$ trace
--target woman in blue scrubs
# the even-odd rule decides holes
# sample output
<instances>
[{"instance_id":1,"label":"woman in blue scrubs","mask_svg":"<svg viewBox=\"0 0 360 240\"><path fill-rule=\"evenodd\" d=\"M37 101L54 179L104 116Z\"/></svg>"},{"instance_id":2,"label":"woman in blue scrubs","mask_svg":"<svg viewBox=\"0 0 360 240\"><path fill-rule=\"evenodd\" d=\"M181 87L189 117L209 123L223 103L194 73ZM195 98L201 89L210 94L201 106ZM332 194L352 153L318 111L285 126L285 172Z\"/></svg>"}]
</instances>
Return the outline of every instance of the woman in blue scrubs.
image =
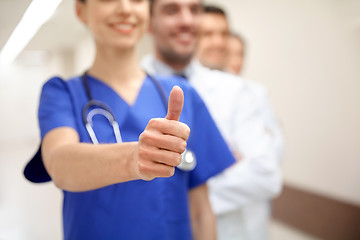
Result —
<instances>
[{"instance_id":1,"label":"woman in blue scrubs","mask_svg":"<svg viewBox=\"0 0 360 240\"><path fill-rule=\"evenodd\" d=\"M43 86L38 113L42 140L41 149L41 156L47 172L53 181L64 193L63 216L64 239L207 239L215 239L215 220L209 204L206 183L208 179L232 164L234 159L198 94L181 77L161 78L154 76L169 99L169 108L165 108L159 89L140 67L136 58L135 49L137 44L147 28L149 13L149 0L77 0L76 11L78 17L88 28L93 35L96 47L96 56L84 79L92 98L105 104L112 110L121 132L122 143L117 143L113 130L107 119L101 116L93 116L93 129L99 144L93 144L82 118L84 106L89 102L89 96L81 76L66 80L55 77L46 82ZM177 168L181 160L181 154L186 147L194 152L197 160L197 167L191 171L184 171Z\"/></svg>"}]
</instances>

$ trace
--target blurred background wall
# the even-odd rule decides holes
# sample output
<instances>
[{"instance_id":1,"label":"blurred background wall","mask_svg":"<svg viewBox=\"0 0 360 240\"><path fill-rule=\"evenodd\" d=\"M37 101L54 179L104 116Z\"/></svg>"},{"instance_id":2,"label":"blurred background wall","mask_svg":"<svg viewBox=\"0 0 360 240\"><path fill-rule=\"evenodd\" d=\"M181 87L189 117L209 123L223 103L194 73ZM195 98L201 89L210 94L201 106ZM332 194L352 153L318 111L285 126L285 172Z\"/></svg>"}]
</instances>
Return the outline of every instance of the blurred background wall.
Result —
<instances>
[{"instance_id":1,"label":"blurred background wall","mask_svg":"<svg viewBox=\"0 0 360 240\"><path fill-rule=\"evenodd\" d=\"M330 1L326 0L316 1L307 0L299 1L294 0L288 1L277 0L273 1L263 1L259 0L249 1L211 1L226 6L233 29L243 34L249 45L245 63L244 76L262 83L267 86L273 103L283 124L287 139L286 157L283 165L285 181L289 183L351 202L360 204L360 58L360 1Z\"/></svg>"},{"instance_id":2,"label":"blurred background wall","mask_svg":"<svg viewBox=\"0 0 360 240\"><path fill-rule=\"evenodd\" d=\"M282 167L285 185L312 194L360 208L360 1L356 0L275 0L271 1L261 0L214 0L205 2L222 6L227 12L233 30L242 34L247 42L244 77L260 82L268 88L271 100L284 129L286 140L286 152ZM36 114L41 86L49 77L56 75L67 77L82 73L90 64L94 53L92 43L84 27L76 20L73 8L74 0L63 0L53 17L43 26L13 65L0 67L0 239L62 239L61 226L61 209L62 193L50 183L35 185L25 181L22 171L26 163L35 151L40 141ZM27 0L0 0L0 48L2 48L27 7L31 1ZM271 239L310 239L317 238L310 233L292 226L273 224L271 231ZM145 36L139 49L139 58L152 50L151 36ZM298 209L305 212L310 209Z\"/></svg>"}]
</instances>

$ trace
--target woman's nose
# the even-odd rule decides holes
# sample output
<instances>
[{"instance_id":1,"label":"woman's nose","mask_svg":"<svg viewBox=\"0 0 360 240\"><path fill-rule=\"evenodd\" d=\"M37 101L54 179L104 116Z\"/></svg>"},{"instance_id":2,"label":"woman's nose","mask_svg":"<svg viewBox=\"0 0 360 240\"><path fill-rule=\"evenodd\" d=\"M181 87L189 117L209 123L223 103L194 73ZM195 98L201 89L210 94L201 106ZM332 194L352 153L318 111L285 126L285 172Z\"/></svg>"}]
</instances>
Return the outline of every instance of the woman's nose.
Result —
<instances>
[{"instance_id":1,"label":"woman's nose","mask_svg":"<svg viewBox=\"0 0 360 240\"><path fill-rule=\"evenodd\" d=\"M118 14L125 15L131 14L130 13L132 9L132 7L131 0L117 0L117 6L116 10Z\"/></svg>"}]
</instances>

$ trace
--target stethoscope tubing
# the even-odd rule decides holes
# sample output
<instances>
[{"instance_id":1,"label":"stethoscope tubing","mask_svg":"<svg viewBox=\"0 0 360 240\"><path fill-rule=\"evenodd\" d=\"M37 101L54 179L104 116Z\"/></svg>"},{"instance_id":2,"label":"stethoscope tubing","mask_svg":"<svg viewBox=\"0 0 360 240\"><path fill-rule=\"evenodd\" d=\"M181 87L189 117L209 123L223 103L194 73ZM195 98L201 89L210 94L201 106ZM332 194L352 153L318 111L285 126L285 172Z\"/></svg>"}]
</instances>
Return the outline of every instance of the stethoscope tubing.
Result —
<instances>
[{"instance_id":1,"label":"stethoscope tubing","mask_svg":"<svg viewBox=\"0 0 360 240\"><path fill-rule=\"evenodd\" d=\"M97 139L94 131L92 127L93 124L92 119L95 115L99 114L107 118L107 119L112 126L115 137L118 144L122 142L119 125L115 118L115 116L112 112L110 108L104 103L100 101L94 100L91 94L90 89L88 85L87 78L87 72L86 70L82 76L82 82L89 100L83 108L82 115L83 122L90 137L94 145L99 143ZM193 152L189 150L185 150L185 151L182 155L182 161L178 168L185 171L190 171L194 169L196 165L196 160L195 156ZM167 98L164 90L158 81L153 77L149 74L146 75L153 83L157 89L159 93L162 100L165 111L167 113L168 105ZM98 108L92 108L96 106Z\"/></svg>"}]
</instances>

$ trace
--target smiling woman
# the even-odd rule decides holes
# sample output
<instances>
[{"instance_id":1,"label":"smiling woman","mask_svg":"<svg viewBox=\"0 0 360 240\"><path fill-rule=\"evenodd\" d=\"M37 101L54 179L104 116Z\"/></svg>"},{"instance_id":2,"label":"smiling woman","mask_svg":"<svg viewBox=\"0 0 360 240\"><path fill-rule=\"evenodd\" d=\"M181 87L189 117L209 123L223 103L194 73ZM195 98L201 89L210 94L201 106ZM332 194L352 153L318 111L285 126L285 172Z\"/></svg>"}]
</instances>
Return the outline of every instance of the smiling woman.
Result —
<instances>
[{"instance_id":1,"label":"smiling woman","mask_svg":"<svg viewBox=\"0 0 360 240\"><path fill-rule=\"evenodd\" d=\"M147 0L132 1L114 0L112 1L91 1L77 2L77 14L79 18L90 30L96 40L97 47L108 47L112 46L119 49L129 49L134 48L147 29L147 24L149 16L149 8Z\"/></svg>"},{"instance_id":2,"label":"smiling woman","mask_svg":"<svg viewBox=\"0 0 360 240\"><path fill-rule=\"evenodd\" d=\"M215 239L215 220L210 207L206 185L208 179L231 165L235 161L198 94L182 78L149 76L140 67L136 57L136 47L147 28L149 15L149 0L77 0L76 5L76 13L79 19L89 30L94 40L96 49L95 58L90 68L82 75L66 80L56 77L50 79L43 85L38 115L42 141L40 149L24 171L28 179L35 182L53 181L64 193L63 221L64 239L193 239L193 231L196 239ZM177 166L182 162L182 154L186 148L191 149L197 157L197 167L191 171L180 170ZM189 139L190 129L193 133Z\"/></svg>"}]
</instances>

